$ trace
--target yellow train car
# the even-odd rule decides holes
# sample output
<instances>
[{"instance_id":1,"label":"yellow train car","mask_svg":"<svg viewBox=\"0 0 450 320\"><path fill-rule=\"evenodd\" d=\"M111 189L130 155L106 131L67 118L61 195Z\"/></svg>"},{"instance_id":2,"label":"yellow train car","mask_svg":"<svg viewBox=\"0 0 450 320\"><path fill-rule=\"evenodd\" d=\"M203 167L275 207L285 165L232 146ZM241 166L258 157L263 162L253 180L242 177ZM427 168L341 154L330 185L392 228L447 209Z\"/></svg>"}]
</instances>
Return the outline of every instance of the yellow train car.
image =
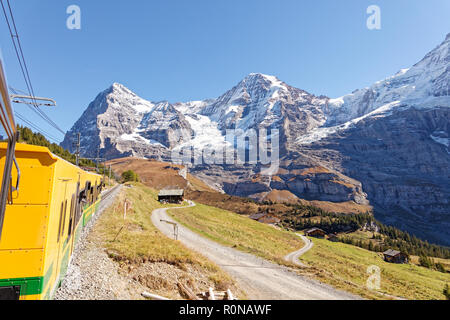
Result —
<instances>
[{"instance_id":1,"label":"yellow train car","mask_svg":"<svg viewBox=\"0 0 450 320\"><path fill-rule=\"evenodd\" d=\"M97 210L100 201L103 182L100 175L87 172L54 155L45 147L17 144L15 154L20 172L12 170L12 181L15 183L19 177L18 190L11 188L5 213L2 235L0 242L0 300L46 300L51 299L65 276L76 243L83 229ZM7 143L0 143L0 168L4 168L7 148Z\"/></svg>"}]
</instances>

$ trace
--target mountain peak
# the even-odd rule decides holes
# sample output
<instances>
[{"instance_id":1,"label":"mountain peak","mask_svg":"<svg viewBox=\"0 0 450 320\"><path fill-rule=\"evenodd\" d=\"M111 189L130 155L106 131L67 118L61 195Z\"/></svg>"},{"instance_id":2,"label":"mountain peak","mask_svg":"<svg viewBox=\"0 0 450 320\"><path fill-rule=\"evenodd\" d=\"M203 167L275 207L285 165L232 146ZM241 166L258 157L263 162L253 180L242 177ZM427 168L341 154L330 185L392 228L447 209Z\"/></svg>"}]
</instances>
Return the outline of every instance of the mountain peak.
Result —
<instances>
[{"instance_id":1,"label":"mountain peak","mask_svg":"<svg viewBox=\"0 0 450 320\"><path fill-rule=\"evenodd\" d=\"M273 83L276 82L280 82L280 81L277 77L260 73L251 73L243 79L245 80L243 81L255 81L260 80L269 81Z\"/></svg>"},{"instance_id":2,"label":"mountain peak","mask_svg":"<svg viewBox=\"0 0 450 320\"><path fill-rule=\"evenodd\" d=\"M122 91L127 91L131 92L131 90L126 87L122 84L117 82L114 82L110 87L111 90L113 91L117 90Z\"/></svg>"}]
</instances>

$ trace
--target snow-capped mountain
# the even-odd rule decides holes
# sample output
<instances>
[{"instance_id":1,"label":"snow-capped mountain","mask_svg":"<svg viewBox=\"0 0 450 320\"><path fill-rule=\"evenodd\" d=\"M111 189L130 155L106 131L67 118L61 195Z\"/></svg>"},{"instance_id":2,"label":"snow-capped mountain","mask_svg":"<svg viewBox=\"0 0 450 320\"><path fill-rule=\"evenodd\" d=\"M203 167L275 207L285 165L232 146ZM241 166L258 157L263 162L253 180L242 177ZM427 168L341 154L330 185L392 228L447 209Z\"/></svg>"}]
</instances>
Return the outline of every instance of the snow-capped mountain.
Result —
<instances>
[{"instance_id":1,"label":"snow-capped mountain","mask_svg":"<svg viewBox=\"0 0 450 320\"><path fill-rule=\"evenodd\" d=\"M213 103L205 107L201 113L207 116L213 121L219 123L221 129L241 129L243 130L273 127L280 127L284 118L287 114L286 108L294 109L294 113L310 111L312 115L317 117L316 122L323 121L320 110L327 103L325 98L319 99L304 91L290 86L282 82L275 77L261 74L250 74L235 87L224 94Z\"/></svg>"},{"instance_id":2,"label":"snow-capped mountain","mask_svg":"<svg viewBox=\"0 0 450 320\"><path fill-rule=\"evenodd\" d=\"M256 73L248 75L234 87L218 98L184 103L152 102L144 100L120 84L115 84L98 95L67 135L62 146L72 151L76 133L81 132L83 156L94 157L99 147L102 157L113 158L128 156L155 158L169 160L172 149L191 146L201 149L226 143L226 129L239 129L245 132L251 129L276 129L280 131L281 149L280 170L267 178L259 178L260 166L215 166L201 165L191 168L193 172L230 194L261 197L275 189L288 190L297 196L309 200L370 202L381 214L382 219L435 241L450 244L450 176L449 138L450 134L450 33L443 43L429 53L419 63L369 87L339 98L319 97L288 85L275 77Z\"/></svg>"},{"instance_id":3,"label":"snow-capped mountain","mask_svg":"<svg viewBox=\"0 0 450 320\"><path fill-rule=\"evenodd\" d=\"M427 109L439 106L449 107L450 67L450 34L448 34L444 42L425 56L419 63L408 69L402 69L395 75L377 83L368 88L356 90L351 94L335 99L330 99L324 111L327 120L324 126L312 130L306 135L298 138L297 142L301 144L309 144L338 131L345 130L368 117L381 117L392 114L392 112L413 107L417 109Z\"/></svg>"}]
</instances>

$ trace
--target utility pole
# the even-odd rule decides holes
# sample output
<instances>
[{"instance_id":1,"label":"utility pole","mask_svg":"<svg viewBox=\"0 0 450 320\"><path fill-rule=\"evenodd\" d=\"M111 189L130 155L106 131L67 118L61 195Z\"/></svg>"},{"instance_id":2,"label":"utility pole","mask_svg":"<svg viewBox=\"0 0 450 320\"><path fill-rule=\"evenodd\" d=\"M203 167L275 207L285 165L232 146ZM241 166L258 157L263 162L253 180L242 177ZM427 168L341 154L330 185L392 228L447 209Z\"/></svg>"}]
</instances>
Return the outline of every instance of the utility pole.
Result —
<instances>
[{"instance_id":1,"label":"utility pole","mask_svg":"<svg viewBox=\"0 0 450 320\"><path fill-rule=\"evenodd\" d=\"M100 147L98 147L97 150L96 166L97 173L99 173L99 168L100 152Z\"/></svg>"},{"instance_id":2,"label":"utility pole","mask_svg":"<svg viewBox=\"0 0 450 320\"><path fill-rule=\"evenodd\" d=\"M81 141L81 133L77 133L77 140L75 144L74 142L74 146L76 149L75 156L76 154L76 165L79 166L80 151Z\"/></svg>"},{"instance_id":3,"label":"utility pole","mask_svg":"<svg viewBox=\"0 0 450 320\"><path fill-rule=\"evenodd\" d=\"M109 184L111 184L111 163L109 166Z\"/></svg>"}]
</instances>

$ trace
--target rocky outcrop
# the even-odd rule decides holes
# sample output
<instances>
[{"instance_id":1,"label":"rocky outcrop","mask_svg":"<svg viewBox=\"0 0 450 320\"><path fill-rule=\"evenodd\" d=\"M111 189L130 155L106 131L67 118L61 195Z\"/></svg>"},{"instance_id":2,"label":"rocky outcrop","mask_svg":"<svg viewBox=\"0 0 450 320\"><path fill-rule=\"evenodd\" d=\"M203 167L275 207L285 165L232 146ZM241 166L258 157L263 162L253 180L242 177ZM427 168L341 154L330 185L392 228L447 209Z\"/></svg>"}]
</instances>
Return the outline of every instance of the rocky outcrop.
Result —
<instances>
[{"instance_id":1,"label":"rocky outcrop","mask_svg":"<svg viewBox=\"0 0 450 320\"><path fill-rule=\"evenodd\" d=\"M371 204L376 206L376 213L381 220L409 230L425 238L441 243L450 244L450 186L449 182L450 158L448 148L445 144L436 142L433 138L433 133L437 131L443 136L450 134L450 108L438 108L426 110L412 108L404 111L395 112L388 117L368 119L358 124L357 127L343 134L330 136L302 151L322 162L327 158L323 154L332 150L340 157L328 163L335 166L337 161L342 173L361 182Z\"/></svg>"},{"instance_id":2,"label":"rocky outcrop","mask_svg":"<svg viewBox=\"0 0 450 320\"><path fill-rule=\"evenodd\" d=\"M165 147L171 149L178 145L191 140L194 135L194 132L185 117L169 103L165 102L157 105L153 110L144 116L138 129L138 130L145 139L159 143Z\"/></svg>"}]
</instances>

